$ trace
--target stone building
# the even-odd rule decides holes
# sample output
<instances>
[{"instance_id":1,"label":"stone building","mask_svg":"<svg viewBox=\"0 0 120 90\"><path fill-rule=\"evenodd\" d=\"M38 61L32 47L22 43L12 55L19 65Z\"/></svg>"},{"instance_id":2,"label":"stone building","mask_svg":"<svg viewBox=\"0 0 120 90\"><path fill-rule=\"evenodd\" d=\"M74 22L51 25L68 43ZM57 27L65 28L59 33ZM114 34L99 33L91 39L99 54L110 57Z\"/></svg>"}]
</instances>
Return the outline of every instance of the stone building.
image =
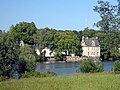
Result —
<instances>
[{"instance_id":1,"label":"stone building","mask_svg":"<svg viewBox=\"0 0 120 90\"><path fill-rule=\"evenodd\" d=\"M92 57L96 57L99 58L100 56L100 45L99 44L98 37L94 38L91 38L85 37L83 35L81 43L82 49L83 53L82 51L82 56Z\"/></svg>"}]
</instances>

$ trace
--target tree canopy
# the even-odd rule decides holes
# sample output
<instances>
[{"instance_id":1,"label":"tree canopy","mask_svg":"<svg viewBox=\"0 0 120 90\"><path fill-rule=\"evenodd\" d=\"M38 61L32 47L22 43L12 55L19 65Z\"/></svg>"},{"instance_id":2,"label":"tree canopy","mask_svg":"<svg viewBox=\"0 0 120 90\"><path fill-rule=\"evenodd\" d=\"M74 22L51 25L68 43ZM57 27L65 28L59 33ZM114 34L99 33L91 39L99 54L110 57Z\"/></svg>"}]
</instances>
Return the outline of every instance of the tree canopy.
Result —
<instances>
[{"instance_id":1,"label":"tree canopy","mask_svg":"<svg viewBox=\"0 0 120 90\"><path fill-rule=\"evenodd\" d=\"M10 33L12 33L14 37L15 40L19 42L20 41L22 40L23 41L28 44L34 44L33 34L34 35L36 33L37 29L34 23L34 22L29 23L27 22L20 22L20 23L15 25L14 27L13 24L10 28Z\"/></svg>"}]
</instances>

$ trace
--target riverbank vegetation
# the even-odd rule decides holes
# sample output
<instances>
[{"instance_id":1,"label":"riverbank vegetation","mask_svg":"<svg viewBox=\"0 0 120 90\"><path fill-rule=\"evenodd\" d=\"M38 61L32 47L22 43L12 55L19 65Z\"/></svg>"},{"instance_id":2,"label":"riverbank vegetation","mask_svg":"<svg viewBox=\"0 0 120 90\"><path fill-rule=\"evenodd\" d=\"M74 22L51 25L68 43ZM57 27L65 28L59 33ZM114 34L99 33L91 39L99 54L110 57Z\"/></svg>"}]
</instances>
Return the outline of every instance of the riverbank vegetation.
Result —
<instances>
[{"instance_id":1,"label":"riverbank vegetation","mask_svg":"<svg viewBox=\"0 0 120 90\"><path fill-rule=\"evenodd\" d=\"M103 72L104 70L104 65L99 62L95 62L90 58L83 60L80 64L80 66L78 70L77 69L78 74L79 72L84 73L90 73ZM119 67L118 66L118 68L119 68Z\"/></svg>"},{"instance_id":2,"label":"riverbank vegetation","mask_svg":"<svg viewBox=\"0 0 120 90\"><path fill-rule=\"evenodd\" d=\"M105 90L119 90L120 86L120 74L104 73L96 73L92 74L86 74L72 75L60 76L56 76L44 78L26 78L18 80L15 80L11 79L7 81L0 82L0 90L102 90L100 89Z\"/></svg>"}]
</instances>

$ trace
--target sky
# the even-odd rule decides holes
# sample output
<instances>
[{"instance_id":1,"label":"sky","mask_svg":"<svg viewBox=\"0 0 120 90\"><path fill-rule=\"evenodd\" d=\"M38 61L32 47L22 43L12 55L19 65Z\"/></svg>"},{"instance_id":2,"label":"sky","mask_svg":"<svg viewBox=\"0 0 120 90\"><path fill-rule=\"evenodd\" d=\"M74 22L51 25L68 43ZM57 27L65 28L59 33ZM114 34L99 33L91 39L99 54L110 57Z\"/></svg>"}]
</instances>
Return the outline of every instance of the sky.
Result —
<instances>
[{"instance_id":1,"label":"sky","mask_svg":"<svg viewBox=\"0 0 120 90\"><path fill-rule=\"evenodd\" d=\"M10 26L13 25L14 25L20 22L33 22L35 23L37 28L43 28L47 27L59 30L82 30L87 27L95 29L97 28L92 25L101 19L100 18L99 14L93 11L94 6L97 5L97 0L0 0L0 29L3 30L9 30ZM117 0L105 0L110 2L114 5L117 4Z\"/></svg>"}]
</instances>

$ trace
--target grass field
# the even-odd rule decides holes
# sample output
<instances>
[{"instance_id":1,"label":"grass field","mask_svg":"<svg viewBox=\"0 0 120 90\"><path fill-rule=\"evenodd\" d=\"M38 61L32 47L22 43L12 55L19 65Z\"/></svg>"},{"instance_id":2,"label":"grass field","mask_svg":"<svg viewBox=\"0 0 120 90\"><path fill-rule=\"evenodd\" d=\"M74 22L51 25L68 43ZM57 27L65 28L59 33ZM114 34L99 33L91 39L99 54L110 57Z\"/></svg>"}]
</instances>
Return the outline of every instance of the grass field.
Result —
<instances>
[{"instance_id":1,"label":"grass field","mask_svg":"<svg viewBox=\"0 0 120 90\"><path fill-rule=\"evenodd\" d=\"M120 90L120 74L101 73L96 73L98 74L84 74L74 75L58 76L43 78L29 78L17 80L13 80L13 79L5 81L0 82L0 90Z\"/></svg>"}]
</instances>

